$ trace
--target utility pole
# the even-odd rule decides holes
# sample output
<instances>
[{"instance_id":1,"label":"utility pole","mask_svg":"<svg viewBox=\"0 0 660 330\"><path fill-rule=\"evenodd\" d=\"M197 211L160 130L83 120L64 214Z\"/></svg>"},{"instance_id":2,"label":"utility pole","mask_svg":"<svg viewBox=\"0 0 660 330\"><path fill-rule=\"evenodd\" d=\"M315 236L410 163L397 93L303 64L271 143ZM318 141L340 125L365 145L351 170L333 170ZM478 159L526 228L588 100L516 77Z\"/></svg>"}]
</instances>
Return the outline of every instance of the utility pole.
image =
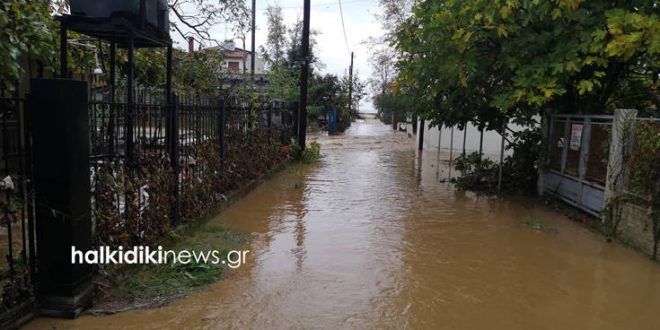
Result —
<instances>
[{"instance_id":1,"label":"utility pole","mask_svg":"<svg viewBox=\"0 0 660 330\"><path fill-rule=\"evenodd\" d=\"M351 52L351 62L349 70L349 86L348 105L348 110L350 116L352 105L352 100L353 80L353 62L354 54L355 53Z\"/></svg>"},{"instance_id":2,"label":"utility pole","mask_svg":"<svg viewBox=\"0 0 660 330\"><path fill-rule=\"evenodd\" d=\"M252 15L251 38L251 46L252 52L251 61L250 66L251 64L251 77L252 85L254 88L254 84L255 80L254 81L255 73L255 61L256 53L255 44L256 22L256 0L252 0Z\"/></svg>"},{"instance_id":3,"label":"utility pole","mask_svg":"<svg viewBox=\"0 0 660 330\"><path fill-rule=\"evenodd\" d=\"M302 56L303 60L301 68L300 89L300 98L298 116L298 142L300 147L304 149L306 145L307 111L307 96L308 86L309 64L309 57L310 53L309 46L310 16L310 0L304 0L304 16L302 36Z\"/></svg>"}]
</instances>

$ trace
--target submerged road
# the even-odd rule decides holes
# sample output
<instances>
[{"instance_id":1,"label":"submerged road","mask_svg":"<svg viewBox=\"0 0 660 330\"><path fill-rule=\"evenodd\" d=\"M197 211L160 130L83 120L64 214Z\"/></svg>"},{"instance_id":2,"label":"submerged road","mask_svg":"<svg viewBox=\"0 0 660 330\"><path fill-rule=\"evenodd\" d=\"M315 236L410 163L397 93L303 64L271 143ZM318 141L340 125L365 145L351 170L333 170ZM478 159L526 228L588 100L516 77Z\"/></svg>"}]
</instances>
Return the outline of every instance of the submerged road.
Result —
<instances>
[{"instance_id":1,"label":"submerged road","mask_svg":"<svg viewBox=\"0 0 660 330\"><path fill-rule=\"evenodd\" d=\"M247 264L232 272L228 278L163 308L132 311L104 317L84 316L74 320L38 319L27 325L27 329L338 329L657 329L660 324L660 266L624 246L604 242L603 237L545 207L536 207L533 199L485 197L458 191L442 180L450 174L446 162L440 161L435 151L416 154L414 140L373 120L356 122L342 137L311 137L321 143L323 157L317 165L293 165L261 186L211 221L210 225L223 224L234 230L251 235ZM532 218L551 230L537 231L525 224Z\"/></svg>"}]
</instances>

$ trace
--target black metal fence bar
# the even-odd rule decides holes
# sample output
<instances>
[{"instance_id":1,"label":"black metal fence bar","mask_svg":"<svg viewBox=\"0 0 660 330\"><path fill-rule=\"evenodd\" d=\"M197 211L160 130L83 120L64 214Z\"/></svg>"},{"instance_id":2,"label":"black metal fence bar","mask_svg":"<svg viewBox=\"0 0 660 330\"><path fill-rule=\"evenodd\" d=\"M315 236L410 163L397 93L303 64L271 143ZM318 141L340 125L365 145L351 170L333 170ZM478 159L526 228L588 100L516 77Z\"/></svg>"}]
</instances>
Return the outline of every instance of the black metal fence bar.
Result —
<instances>
[{"instance_id":1,"label":"black metal fence bar","mask_svg":"<svg viewBox=\"0 0 660 330\"><path fill-rule=\"evenodd\" d=\"M25 115L25 100L14 95L4 95L0 96L0 253L2 257L0 261L0 305L6 308L30 298L32 294L31 286L34 280L36 254L34 236L33 196L30 184L30 166L25 159L29 159Z\"/></svg>"},{"instance_id":2,"label":"black metal fence bar","mask_svg":"<svg viewBox=\"0 0 660 330\"><path fill-rule=\"evenodd\" d=\"M148 211L154 203L168 204L170 211L160 217L167 215L170 224L174 225L183 218L189 218L191 213L184 212L194 197L196 189L217 191L232 186L231 176L240 171L239 177L244 178L252 165L247 163L227 165L228 161L236 162L238 157L249 156L256 152L279 152L278 144L288 144L292 136L292 109L286 103L239 97L208 96L196 92L172 94L169 100L165 100L162 91L151 89L138 89L133 96L132 112L127 111L126 100L119 96L117 102L93 101L89 102L91 151L90 167L93 181L98 181L91 186L97 199L93 199L93 208L98 209L93 217L95 221L114 221L115 225L107 225L102 235L113 235L119 231L131 229L137 232L135 239L140 239L150 230L149 217L156 217ZM153 189L168 190L168 196L161 196ZM156 189L158 181L167 185ZM214 194L210 200L216 200L219 194ZM258 166L268 166L267 162ZM132 154L126 154L132 148Z\"/></svg>"}]
</instances>

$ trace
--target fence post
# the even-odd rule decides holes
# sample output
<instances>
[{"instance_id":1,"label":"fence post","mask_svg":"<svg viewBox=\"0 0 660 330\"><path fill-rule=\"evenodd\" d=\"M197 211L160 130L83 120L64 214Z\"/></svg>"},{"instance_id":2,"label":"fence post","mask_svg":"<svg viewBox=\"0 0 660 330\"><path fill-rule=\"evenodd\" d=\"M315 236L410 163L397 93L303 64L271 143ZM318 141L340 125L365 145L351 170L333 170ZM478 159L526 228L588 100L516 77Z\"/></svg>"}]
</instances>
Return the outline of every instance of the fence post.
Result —
<instances>
[{"instance_id":1,"label":"fence post","mask_svg":"<svg viewBox=\"0 0 660 330\"><path fill-rule=\"evenodd\" d=\"M298 134L299 126L299 114L300 110L298 104L298 102L290 102L289 105L293 113L293 125L292 136L294 132L296 134L296 138L299 138Z\"/></svg>"},{"instance_id":2,"label":"fence post","mask_svg":"<svg viewBox=\"0 0 660 330\"><path fill-rule=\"evenodd\" d=\"M108 152L111 156L115 156L115 118L117 117L115 113L117 109L117 107L115 103L116 99L116 90L115 86L116 76L116 44L113 40L110 47L110 103L110 110L108 122Z\"/></svg>"},{"instance_id":3,"label":"fence post","mask_svg":"<svg viewBox=\"0 0 660 330\"><path fill-rule=\"evenodd\" d=\"M418 130L418 150L423 150L424 135L425 125L425 121L424 119L420 119L420 124Z\"/></svg>"},{"instance_id":4,"label":"fence post","mask_svg":"<svg viewBox=\"0 0 660 330\"><path fill-rule=\"evenodd\" d=\"M633 139L630 138L634 131L634 126L637 115L637 110L633 109L615 109L612 125L612 134L609 152L604 198L606 204L619 193L623 191L627 185L627 173L630 161Z\"/></svg>"},{"instance_id":5,"label":"fence post","mask_svg":"<svg viewBox=\"0 0 660 330\"><path fill-rule=\"evenodd\" d=\"M442 129L443 125L442 123L438 125L438 158L439 158L441 150L442 134Z\"/></svg>"},{"instance_id":6,"label":"fence post","mask_svg":"<svg viewBox=\"0 0 660 330\"><path fill-rule=\"evenodd\" d=\"M178 208L179 200L179 187L180 183L179 174L179 134L178 123L179 119L178 112L178 98L175 93L171 93L168 99L168 110L166 136L167 148L170 158L170 165L172 169L174 177L174 183L172 188L174 199L174 204L172 205L170 222L174 222L178 220L179 212Z\"/></svg>"},{"instance_id":7,"label":"fence post","mask_svg":"<svg viewBox=\"0 0 660 330\"><path fill-rule=\"evenodd\" d=\"M24 171L23 173L26 177L25 184L25 198L26 204L25 209L28 210L27 215L28 247L28 256L29 264L30 280L33 285L37 283L36 262L35 226L35 215L33 211L35 207L34 192L34 181L29 179L33 178L33 163L32 138L32 123L30 122L31 110L29 95L23 105L23 117L21 121L22 125L24 156L23 165L24 163Z\"/></svg>"},{"instance_id":8,"label":"fence post","mask_svg":"<svg viewBox=\"0 0 660 330\"><path fill-rule=\"evenodd\" d=\"M174 93L172 93L169 98L168 107L169 112L168 117L168 122L166 134L167 138L166 139L168 143L168 152L170 155L170 164L173 169L178 169L179 159L178 160L179 152L179 137L178 122L179 118L178 113L178 96Z\"/></svg>"},{"instance_id":9,"label":"fence post","mask_svg":"<svg viewBox=\"0 0 660 330\"><path fill-rule=\"evenodd\" d=\"M129 34L129 40L127 50L128 56L127 79L127 89L125 117L126 125L126 131L124 135L125 141L125 151L127 160L129 164L133 164L134 136L134 117L135 113L134 96L134 36L132 30Z\"/></svg>"},{"instance_id":10,"label":"fence post","mask_svg":"<svg viewBox=\"0 0 660 330\"><path fill-rule=\"evenodd\" d=\"M553 136L553 123L552 114L548 111L544 111L541 117L541 124L542 138L543 144L548 147L542 149L543 154L547 156L539 158L541 159L545 159L545 164L538 164L541 165L549 165L551 161L549 161L552 149L551 143ZM538 166L537 193L540 197L544 195L545 178L545 170L546 166Z\"/></svg>"},{"instance_id":11,"label":"fence post","mask_svg":"<svg viewBox=\"0 0 660 330\"><path fill-rule=\"evenodd\" d=\"M467 135L468 123L466 123L464 129L463 144L462 151L462 155L465 156L466 156L466 141Z\"/></svg>"},{"instance_id":12,"label":"fence post","mask_svg":"<svg viewBox=\"0 0 660 330\"><path fill-rule=\"evenodd\" d=\"M591 120L586 116L582 124L582 139L580 145L580 155L578 169L578 179L579 177L578 186L578 194L577 203L580 208L584 206L583 200L584 190L584 182L586 175L588 158L589 156L589 147L591 131Z\"/></svg>"},{"instance_id":13,"label":"fence post","mask_svg":"<svg viewBox=\"0 0 660 330\"><path fill-rule=\"evenodd\" d=\"M503 165L504 167L504 154L505 146L506 134L506 130L507 124L505 123L502 128L501 135L501 144L500 157L500 161L498 171L498 183L497 190L498 194L501 193L502 187Z\"/></svg>"},{"instance_id":14,"label":"fence post","mask_svg":"<svg viewBox=\"0 0 660 330\"><path fill-rule=\"evenodd\" d=\"M272 114L273 102L269 102L270 104L268 105L267 124L269 135L269 143L272 144Z\"/></svg>"},{"instance_id":15,"label":"fence post","mask_svg":"<svg viewBox=\"0 0 660 330\"><path fill-rule=\"evenodd\" d=\"M83 254L92 249L91 195L89 167L90 155L88 98L87 82L63 79L45 79L43 80L32 80L29 106L30 122L32 129L33 171L35 194L35 203L38 255L38 296L40 311L46 315L58 317L75 317L92 303L93 286L91 280L93 272L92 266L84 261ZM79 259L73 260L73 246L77 251L81 251Z\"/></svg>"},{"instance_id":16,"label":"fence post","mask_svg":"<svg viewBox=\"0 0 660 330\"><path fill-rule=\"evenodd\" d=\"M219 149L220 156L224 162L225 157L225 145L224 141L225 137L225 102L223 97L220 97L219 102L219 111L217 121L217 130Z\"/></svg>"},{"instance_id":17,"label":"fence post","mask_svg":"<svg viewBox=\"0 0 660 330\"><path fill-rule=\"evenodd\" d=\"M454 141L454 126L452 126L450 130L450 146L449 150L450 154L450 160L449 158L450 164L450 171L453 164L453 153L454 147L453 149Z\"/></svg>"}]
</instances>

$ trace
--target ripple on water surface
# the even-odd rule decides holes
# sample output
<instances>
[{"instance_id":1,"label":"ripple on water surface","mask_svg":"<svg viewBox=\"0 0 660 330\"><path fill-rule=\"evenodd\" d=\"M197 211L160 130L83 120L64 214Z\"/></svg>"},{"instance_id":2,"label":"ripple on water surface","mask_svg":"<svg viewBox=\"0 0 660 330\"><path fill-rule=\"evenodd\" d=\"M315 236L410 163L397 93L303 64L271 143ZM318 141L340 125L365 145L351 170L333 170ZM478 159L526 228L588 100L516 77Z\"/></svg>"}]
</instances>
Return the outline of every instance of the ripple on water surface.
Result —
<instances>
[{"instance_id":1,"label":"ripple on water surface","mask_svg":"<svg viewBox=\"0 0 660 330\"><path fill-rule=\"evenodd\" d=\"M40 319L29 324L27 328L153 328L350 328L565 329L656 329L658 324L657 309L660 304L660 267L619 244L606 244L601 237L526 198L494 198L457 191L449 184L441 182L449 176L449 167L432 151L416 154L414 139L373 121L363 121L353 125L344 136L314 137L322 146L323 157L318 165L296 165L272 179L221 214L210 223L225 223L233 229L252 234L252 259L227 279L161 309L129 312L105 317L83 317L73 321ZM535 231L524 223L529 218L542 222L553 231Z\"/></svg>"}]
</instances>

